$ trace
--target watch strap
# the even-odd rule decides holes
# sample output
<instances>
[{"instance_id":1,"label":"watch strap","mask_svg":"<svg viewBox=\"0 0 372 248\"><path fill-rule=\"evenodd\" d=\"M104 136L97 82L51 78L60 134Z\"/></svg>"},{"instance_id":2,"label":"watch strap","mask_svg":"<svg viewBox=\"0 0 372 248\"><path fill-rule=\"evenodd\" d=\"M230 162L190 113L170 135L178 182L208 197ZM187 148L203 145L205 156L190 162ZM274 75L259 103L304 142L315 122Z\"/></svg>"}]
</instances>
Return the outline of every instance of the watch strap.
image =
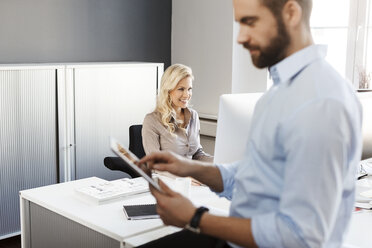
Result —
<instances>
[{"instance_id":1,"label":"watch strap","mask_svg":"<svg viewBox=\"0 0 372 248\"><path fill-rule=\"evenodd\" d=\"M186 225L186 227L187 229L197 233L200 233L200 229L199 226L201 219L202 215L210 209L207 208L202 206L202 207L197 208L189 224Z\"/></svg>"}]
</instances>

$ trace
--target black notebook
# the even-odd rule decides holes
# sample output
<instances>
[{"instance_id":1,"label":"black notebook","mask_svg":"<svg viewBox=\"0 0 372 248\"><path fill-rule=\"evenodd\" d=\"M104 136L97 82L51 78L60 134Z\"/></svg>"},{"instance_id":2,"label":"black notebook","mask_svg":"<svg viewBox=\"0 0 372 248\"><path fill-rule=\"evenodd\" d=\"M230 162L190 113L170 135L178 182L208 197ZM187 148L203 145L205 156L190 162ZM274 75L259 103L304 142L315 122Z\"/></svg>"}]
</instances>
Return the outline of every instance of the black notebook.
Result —
<instances>
[{"instance_id":1,"label":"black notebook","mask_svg":"<svg viewBox=\"0 0 372 248\"><path fill-rule=\"evenodd\" d=\"M147 204L145 205L125 205L123 206L123 210L128 220L135 220L146 219L159 218L159 216L156 211L156 204Z\"/></svg>"}]
</instances>

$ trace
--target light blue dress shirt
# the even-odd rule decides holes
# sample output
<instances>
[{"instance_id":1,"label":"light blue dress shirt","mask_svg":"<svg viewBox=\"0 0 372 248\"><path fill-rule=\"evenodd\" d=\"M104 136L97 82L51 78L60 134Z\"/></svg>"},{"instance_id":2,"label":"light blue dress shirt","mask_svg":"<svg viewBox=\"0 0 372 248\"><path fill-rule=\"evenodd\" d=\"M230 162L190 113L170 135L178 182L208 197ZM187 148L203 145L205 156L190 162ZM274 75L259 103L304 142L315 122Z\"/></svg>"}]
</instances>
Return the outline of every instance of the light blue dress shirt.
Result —
<instances>
[{"instance_id":1,"label":"light blue dress shirt","mask_svg":"<svg viewBox=\"0 0 372 248\"><path fill-rule=\"evenodd\" d=\"M274 82L274 84L257 103L252 121L249 139L247 143L246 154L243 160L229 165L218 165L224 182L224 190L221 195L232 198L230 216L250 218L254 239L259 247L340 247L351 216L355 195L355 176L357 165L361 156L361 125L362 121L361 106L350 83L345 80L325 61L326 46L312 45L290 56L269 69Z\"/></svg>"}]
</instances>

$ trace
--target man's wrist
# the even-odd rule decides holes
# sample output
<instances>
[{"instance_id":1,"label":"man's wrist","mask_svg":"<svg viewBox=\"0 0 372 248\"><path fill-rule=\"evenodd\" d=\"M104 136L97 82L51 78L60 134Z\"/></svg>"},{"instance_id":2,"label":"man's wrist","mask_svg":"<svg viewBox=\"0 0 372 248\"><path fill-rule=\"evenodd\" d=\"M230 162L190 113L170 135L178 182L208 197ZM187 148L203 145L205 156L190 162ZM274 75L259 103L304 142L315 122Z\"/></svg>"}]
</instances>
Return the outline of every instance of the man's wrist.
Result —
<instances>
[{"instance_id":1,"label":"man's wrist","mask_svg":"<svg viewBox=\"0 0 372 248\"><path fill-rule=\"evenodd\" d=\"M189 176L196 179L199 178L200 173L201 175L202 166L199 161L192 161L192 163L189 168L188 175Z\"/></svg>"},{"instance_id":2,"label":"man's wrist","mask_svg":"<svg viewBox=\"0 0 372 248\"><path fill-rule=\"evenodd\" d=\"M195 212L190 221L188 224L186 224L185 228L191 231L196 233L200 233L200 222L203 215L205 213L209 211L209 209L205 207L200 207L196 209Z\"/></svg>"}]
</instances>

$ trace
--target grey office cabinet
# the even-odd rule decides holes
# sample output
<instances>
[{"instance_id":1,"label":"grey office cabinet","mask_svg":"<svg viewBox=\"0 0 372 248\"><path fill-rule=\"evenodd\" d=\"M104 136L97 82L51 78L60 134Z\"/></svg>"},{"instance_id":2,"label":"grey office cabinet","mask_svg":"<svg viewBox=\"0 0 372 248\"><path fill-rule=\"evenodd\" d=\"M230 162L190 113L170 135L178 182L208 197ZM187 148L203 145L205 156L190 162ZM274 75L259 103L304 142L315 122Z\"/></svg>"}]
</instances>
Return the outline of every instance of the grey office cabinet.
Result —
<instances>
[{"instance_id":1,"label":"grey office cabinet","mask_svg":"<svg viewBox=\"0 0 372 248\"><path fill-rule=\"evenodd\" d=\"M110 180L122 177L121 172L113 172L103 166L103 157L115 155L109 150L109 135L128 145L128 131L130 125L142 123L144 116L155 108L157 89L160 78L163 72L163 64L155 63L101 63L38 65L6 65L0 66L0 239L20 234L19 202L18 191L71 180L94 176Z\"/></svg>"},{"instance_id":2,"label":"grey office cabinet","mask_svg":"<svg viewBox=\"0 0 372 248\"><path fill-rule=\"evenodd\" d=\"M57 151L57 114L56 109L57 99L56 95L57 83L57 69L52 67L2 67L0 71L0 239L15 235L20 232L19 203L18 192L21 190L56 183L57 179L58 156Z\"/></svg>"}]
</instances>

